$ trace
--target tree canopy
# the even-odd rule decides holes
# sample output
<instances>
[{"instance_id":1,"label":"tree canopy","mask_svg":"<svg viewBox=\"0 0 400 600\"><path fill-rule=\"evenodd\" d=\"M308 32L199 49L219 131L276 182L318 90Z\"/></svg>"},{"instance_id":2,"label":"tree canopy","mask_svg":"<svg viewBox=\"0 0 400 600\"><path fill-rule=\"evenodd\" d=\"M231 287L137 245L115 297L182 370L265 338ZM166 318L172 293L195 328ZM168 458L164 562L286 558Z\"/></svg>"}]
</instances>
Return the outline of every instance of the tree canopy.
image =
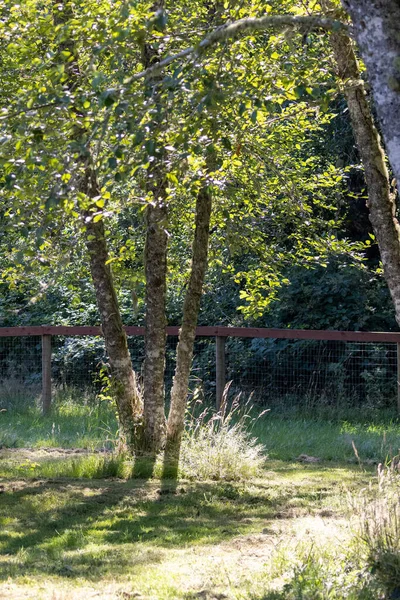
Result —
<instances>
[{"instance_id":1,"label":"tree canopy","mask_svg":"<svg viewBox=\"0 0 400 600\"><path fill-rule=\"evenodd\" d=\"M349 82L364 78L363 66L348 75L341 68L339 43L352 45L348 18L337 3L290 0L279 2L241 1L151 2L131 0L27 0L20 4L3 0L1 7L0 177L1 321L9 325L26 320L89 324L101 319L124 436L128 438L132 409L136 423L133 447L138 448L138 428L144 427L144 447L154 450L180 439L197 316L204 322L251 323L328 327L389 328L394 324L388 307L384 318L376 318L377 307L388 303L374 235L365 214L366 187L356 141L366 170L372 220L376 230L380 225L374 214L367 157L357 131ZM170 418L165 430L163 370L165 366L165 323L183 323ZM121 322L147 324L144 392L137 390ZM382 167L388 206L393 204L386 167ZM319 319L311 299L321 297L326 308ZM384 253L384 265L392 293L395 279ZM339 292L348 285L349 293L342 299ZM151 422L155 413L160 414L157 426Z\"/></svg>"}]
</instances>

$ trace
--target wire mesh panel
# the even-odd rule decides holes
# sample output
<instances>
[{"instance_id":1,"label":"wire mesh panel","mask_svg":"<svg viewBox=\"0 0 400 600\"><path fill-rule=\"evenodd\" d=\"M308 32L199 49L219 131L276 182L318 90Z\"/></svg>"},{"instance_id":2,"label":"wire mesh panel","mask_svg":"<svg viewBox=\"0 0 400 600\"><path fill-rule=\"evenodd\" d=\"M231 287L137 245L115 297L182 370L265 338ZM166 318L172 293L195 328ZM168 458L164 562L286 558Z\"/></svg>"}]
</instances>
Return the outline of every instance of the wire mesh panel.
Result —
<instances>
[{"instance_id":1,"label":"wire mesh panel","mask_svg":"<svg viewBox=\"0 0 400 600\"><path fill-rule=\"evenodd\" d=\"M92 336L78 337L52 336L52 378L54 391L61 392L79 400L86 399L96 396L103 386L102 374L107 368L107 360L103 338Z\"/></svg>"},{"instance_id":2,"label":"wire mesh panel","mask_svg":"<svg viewBox=\"0 0 400 600\"><path fill-rule=\"evenodd\" d=\"M227 342L227 376L233 383L234 389L248 393L253 392L256 400L263 403L282 403L337 404L351 406L367 404L379 407L393 404L397 396L397 343L347 342L324 340L251 339L233 338Z\"/></svg>"},{"instance_id":3,"label":"wire mesh panel","mask_svg":"<svg viewBox=\"0 0 400 600\"><path fill-rule=\"evenodd\" d=\"M40 394L41 388L41 339L39 336L31 337L4 337L0 338L0 409L8 409L12 407L21 408L37 400Z\"/></svg>"}]
</instances>

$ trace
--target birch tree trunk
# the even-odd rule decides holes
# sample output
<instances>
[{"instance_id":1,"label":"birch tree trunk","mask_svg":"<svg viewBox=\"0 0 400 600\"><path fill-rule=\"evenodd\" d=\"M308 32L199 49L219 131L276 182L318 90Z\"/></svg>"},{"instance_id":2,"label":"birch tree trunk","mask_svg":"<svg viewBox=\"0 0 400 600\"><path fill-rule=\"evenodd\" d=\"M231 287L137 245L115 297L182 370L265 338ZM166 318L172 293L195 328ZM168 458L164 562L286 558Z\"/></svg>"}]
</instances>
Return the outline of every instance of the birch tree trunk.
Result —
<instances>
[{"instance_id":1,"label":"birch tree trunk","mask_svg":"<svg viewBox=\"0 0 400 600\"><path fill-rule=\"evenodd\" d=\"M391 193L390 182L383 149L380 140L366 96L364 86L357 62L352 41L344 30L330 33L330 39L337 64L338 74L343 84L355 137L362 161L368 190L368 204L370 219L378 244L384 269L384 273L392 298L395 308L397 321L400 326L400 228L396 215L395 195ZM334 10L332 2L328 0L322 0L321 5L327 11ZM354 2L361 5L363 2ZM378 4L373 2L367 4Z\"/></svg>"},{"instance_id":2,"label":"birch tree trunk","mask_svg":"<svg viewBox=\"0 0 400 600\"><path fill-rule=\"evenodd\" d=\"M97 303L110 367L112 392L116 403L119 422L121 443L132 455L142 444L142 402L137 386L118 303L110 265L108 261L108 253L103 220L95 222L90 207L81 211L86 245L89 256L91 274L95 290ZM79 156L76 163L80 173L77 190L90 199L100 196L100 187L92 161L91 150L87 147L85 156ZM68 63L66 85L72 91L80 76L79 64L73 39L67 39L60 46L59 50L68 50L75 59ZM54 6L54 24L66 24L73 16L71 5L56 2ZM75 140L87 133L82 129L74 132L73 139ZM93 202L94 212L98 210ZM80 110L76 109L78 115Z\"/></svg>"},{"instance_id":3,"label":"birch tree trunk","mask_svg":"<svg viewBox=\"0 0 400 600\"><path fill-rule=\"evenodd\" d=\"M166 443L164 477L176 478L178 469L180 449L184 426L189 380L197 322L204 280L207 266L210 221L212 206L212 196L208 186L204 185L197 196L196 205L196 221L192 252L192 263L189 282L184 303L182 324L179 335L176 367L171 395L171 403L167 426L167 439Z\"/></svg>"}]
</instances>

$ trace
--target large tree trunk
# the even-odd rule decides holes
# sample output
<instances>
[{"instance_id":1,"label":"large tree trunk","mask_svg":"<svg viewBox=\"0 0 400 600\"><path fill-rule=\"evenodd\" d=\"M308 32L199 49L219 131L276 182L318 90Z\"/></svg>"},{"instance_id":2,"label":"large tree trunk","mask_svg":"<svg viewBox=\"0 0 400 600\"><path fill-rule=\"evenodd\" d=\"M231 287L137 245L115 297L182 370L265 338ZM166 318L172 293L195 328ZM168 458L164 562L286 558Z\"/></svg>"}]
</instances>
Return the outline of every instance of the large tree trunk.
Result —
<instances>
[{"instance_id":1,"label":"large tree trunk","mask_svg":"<svg viewBox=\"0 0 400 600\"><path fill-rule=\"evenodd\" d=\"M198 195L196 203L196 222L192 253L192 263L190 277L184 303L182 325L180 331L177 352L177 360L171 395L171 403L167 426L167 439L165 453L165 463L164 476L176 478L179 461L179 455L185 419L189 380L197 322L204 280L207 267L208 249L210 220L212 205L212 196L208 186L204 185Z\"/></svg>"},{"instance_id":2,"label":"large tree trunk","mask_svg":"<svg viewBox=\"0 0 400 600\"><path fill-rule=\"evenodd\" d=\"M121 445L133 454L142 445L142 401L137 388L136 379L131 360L114 285L111 268L108 263L108 253L103 220L94 222L92 208L94 212L98 210L93 202L93 206L81 211L84 228L85 240L89 255L91 272L110 368L112 393L116 403L120 429ZM100 195L100 188L89 148L86 148L86 154L79 157L77 167L80 171L78 190L92 200ZM79 64L74 39L68 39L60 45L60 50L68 50L75 59L69 62L66 70L68 77L66 84L72 91L80 76ZM71 5L55 2L54 21L56 25L67 23L73 16ZM72 137L74 141L85 135L86 131L81 129L74 132ZM58 10L61 5L64 10ZM76 108L78 115L80 110Z\"/></svg>"},{"instance_id":3,"label":"large tree trunk","mask_svg":"<svg viewBox=\"0 0 400 600\"><path fill-rule=\"evenodd\" d=\"M396 178L400 183L400 37L399 33L400 13L400 5L399 0L343 0L343 4L352 18L355 35L362 57L367 68L368 79L371 85L377 113L390 163Z\"/></svg>"},{"instance_id":4,"label":"large tree trunk","mask_svg":"<svg viewBox=\"0 0 400 600\"><path fill-rule=\"evenodd\" d=\"M368 205L370 218L379 247L385 276L395 307L397 320L400 325L400 228L395 214L396 210L394 194L391 193L388 170L386 166L385 157L366 96L352 42L346 32L342 31L330 33L330 38L338 68L338 75L343 83L353 129L355 137L364 168L368 192ZM328 11L333 9L331 0L326 0L320 3Z\"/></svg>"},{"instance_id":5,"label":"large tree trunk","mask_svg":"<svg viewBox=\"0 0 400 600\"><path fill-rule=\"evenodd\" d=\"M166 330L166 316L165 312L166 298L167 247L168 239L166 228L167 211L163 203L165 191L165 183L160 181L160 197L155 197L155 204L147 206L146 222L147 228L145 254L146 296L146 323L145 346L145 358L143 370L144 396L144 452L155 455L162 447L165 441L165 387L164 383L165 365Z\"/></svg>"}]
</instances>

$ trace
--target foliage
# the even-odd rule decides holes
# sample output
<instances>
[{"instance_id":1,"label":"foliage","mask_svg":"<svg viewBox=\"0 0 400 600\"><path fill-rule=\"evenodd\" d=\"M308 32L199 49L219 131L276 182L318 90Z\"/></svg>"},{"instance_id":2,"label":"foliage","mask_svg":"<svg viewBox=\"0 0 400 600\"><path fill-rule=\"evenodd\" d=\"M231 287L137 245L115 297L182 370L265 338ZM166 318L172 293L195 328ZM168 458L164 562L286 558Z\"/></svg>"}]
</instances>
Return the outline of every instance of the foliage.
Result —
<instances>
[{"instance_id":1,"label":"foliage","mask_svg":"<svg viewBox=\"0 0 400 600\"><path fill-rule=\"evenodd\" d=\"M88 201L74 191L79 174L79 156L88 149L94 152L102 192L91 218L107 221L107 238L121 299L125 299L127 310L137 314L143 309L143 272L141 253L143 246L143 209L148 201L144 185L149 164L167 150L166 175L169 183L170 281L173 313L179 312L181 290L186 281L192 224L193 199L200 181L205 155L212 144L218 156L218 167L212 178L215 206L210 262L212 269L224 270L239 283L237 289L259 315L286 276L284 266L296 259L307 265L322 262L327 253L345 245L334 235L339 223L336 206L343 174L329 155L314 152L334 115L326 110L335 93L329 55L322 37L311 32L305 42L299 33L262 34L227 44L220 53L199 57L198 63L167 70L160 83L163 114L170 115L160 140L154 140L152 129L154 106L141 82L125 83L140 66L142 41L154 42L163 56L174 52L189 40L195 43L204 27L247 15L261 15L266 7L258 1L239 7L230 2L216 8L210 17L207 3L197 2L189 9L179 3L168 9L168 23L158 24L152 17L150 3L68 2L72 22L52 26L52 5L31 0L22 6L3 2L5 22L13 34L3 51L7 59L7 106L3 106L3 229L7 234L2 273L3 281L18 292L28 319L37 321L30 307L57 287L65 297L63 312L56 301L51 305L62 322L94 321L93 297L86 312L88 296L82 293L88 274L81 234L83 226L80 215ZM70 62L77 57L82 75L72 94L65 85ZM298 15L305 11L293 1L279 7ZM72 36L75 48L59 51L68 36ZM5 307L14 321L19 322L10 300ZM50 323L54 318L44 305L42 315ZM19 86L10 78L13 71L21 74ZM81 139L75 140L72 131L82 128ZM177 22L182 36L170 35ZM215 130L211 140L208 123L212 122ZM246 240L252 239L251 253ZM255 74L249 81L246 71Z\"/></svg>"}]
</instances>

